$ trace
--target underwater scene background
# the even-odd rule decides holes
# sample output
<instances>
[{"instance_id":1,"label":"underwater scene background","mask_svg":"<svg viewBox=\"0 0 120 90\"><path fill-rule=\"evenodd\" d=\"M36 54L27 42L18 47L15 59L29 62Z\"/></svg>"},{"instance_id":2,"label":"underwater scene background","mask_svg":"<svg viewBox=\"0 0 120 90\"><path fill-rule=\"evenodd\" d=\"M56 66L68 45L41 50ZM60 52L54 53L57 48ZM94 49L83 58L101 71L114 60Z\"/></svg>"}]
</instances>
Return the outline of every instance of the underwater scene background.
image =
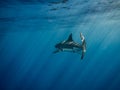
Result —
<instances>
[{"instance_id":1,"label":"underwater scene background","mask_svg":"<svg viewBox=\"0 0 120 90\"><path fill-rule=\"evenodd\" d=\"M120 0L0 0L0 90L120 90ZM53 54L55 44L67 39L70 33L72 33L74 41L81 43L80 36L81 31L85 37L87 45L87 50L85 56L83 60L80 59L81 55L67 52L62 52L55 54Z\"/></svg>"}]
</instances>

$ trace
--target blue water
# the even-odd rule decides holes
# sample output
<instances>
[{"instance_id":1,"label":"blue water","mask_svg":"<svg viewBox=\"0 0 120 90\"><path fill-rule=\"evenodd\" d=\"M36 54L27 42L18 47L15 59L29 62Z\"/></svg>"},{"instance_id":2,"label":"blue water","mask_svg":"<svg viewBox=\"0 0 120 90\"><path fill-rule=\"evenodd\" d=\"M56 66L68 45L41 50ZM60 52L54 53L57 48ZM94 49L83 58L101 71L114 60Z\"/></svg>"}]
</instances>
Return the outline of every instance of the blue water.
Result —
<instances>
[{"instance_id":1,"label":"blue water","mask_svg":"<svg viewBox=\"0 0 120 90\"><path fill-rule=\"evenodd\" d=\"M0 3L0 90L120 90L120 1L118 0L64 0L18 0L1 0ZM52 53L55 49L54 45L62 41L67 39L70 33L72 33L74 41L82 43L81 42L79 35L81 31L86 39L87 47L87 51L83 60L80 59L80 55L68 52L62 52L55 54Z\"/></svg>"}]
</instances>

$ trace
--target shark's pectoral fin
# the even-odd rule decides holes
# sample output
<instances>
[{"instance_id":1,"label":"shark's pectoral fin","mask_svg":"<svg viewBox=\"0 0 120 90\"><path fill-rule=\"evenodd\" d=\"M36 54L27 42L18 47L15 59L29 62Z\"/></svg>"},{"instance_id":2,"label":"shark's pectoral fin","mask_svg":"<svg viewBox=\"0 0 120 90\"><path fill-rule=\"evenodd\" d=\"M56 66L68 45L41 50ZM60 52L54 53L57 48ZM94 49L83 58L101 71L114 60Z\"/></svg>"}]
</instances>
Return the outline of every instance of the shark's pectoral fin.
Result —
<instances>
[{"instance_id":1,"label":"shark's pectoral fin","mask_svg":"<svg viewBox=\"0 0 120 90\"><path fill-rule=\"evenodd\" d=\"M58 50L56 50L53 52L54 54L59 52L61 50L56 49Z\"/></svg>"},{"instance_id":2,"label":"shark's pectoral fin","mask_svg":"<svg viewBox=\"0 0 120 90\"><path fill-rule=\"evenodd\" d=\"M61 48L58 49L61 51L63 51L63 49Z\"/></svg>"}]
</instances>

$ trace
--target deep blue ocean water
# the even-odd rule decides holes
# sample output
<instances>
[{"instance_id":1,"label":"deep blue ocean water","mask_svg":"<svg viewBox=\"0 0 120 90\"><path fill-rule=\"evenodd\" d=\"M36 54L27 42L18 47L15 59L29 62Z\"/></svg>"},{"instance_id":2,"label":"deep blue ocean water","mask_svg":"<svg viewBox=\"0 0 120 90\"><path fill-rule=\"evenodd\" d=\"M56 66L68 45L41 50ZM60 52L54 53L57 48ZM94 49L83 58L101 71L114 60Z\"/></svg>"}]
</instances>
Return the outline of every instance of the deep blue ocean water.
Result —
<instances>
[{"instance_id":1,"label":"deep blue ocean water","mask_svg":"<svg viewBox=\"0 0 120 90\"><path fill-rule=\"evenodd\" d=\"M118 0L57 0L14 0L8 1L10 0L1 0L0 3L0 90L120 90L120 1ZM81 31L86 39L87 46L87 50L85 56L83 60L80 59L81 56L78 54L67 52L62 52L55 54L51 53L55 50L55 44L67 39L70 33L72 33L74 41L81 43L80 36L79 37Z\"/></svg>"}]
</instances>

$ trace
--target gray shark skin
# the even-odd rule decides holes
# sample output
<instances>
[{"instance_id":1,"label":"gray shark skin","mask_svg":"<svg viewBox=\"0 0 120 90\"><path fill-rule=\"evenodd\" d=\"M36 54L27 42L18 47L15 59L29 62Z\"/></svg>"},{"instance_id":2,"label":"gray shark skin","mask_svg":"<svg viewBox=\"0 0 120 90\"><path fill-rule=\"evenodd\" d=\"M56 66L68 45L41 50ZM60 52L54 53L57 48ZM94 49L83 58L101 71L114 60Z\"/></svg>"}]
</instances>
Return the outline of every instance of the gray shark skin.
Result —
<instances>
[{"instance_id":1,"label":"gray shark skin","mask_svg":"<svg viewBox=\"0 0 120 90\"><path fill-rule=\"evenodd\" d=\"M55 45L56 50L52 53L65 52L66 51L67 52L71 52L81 54L81 59L83 59L86 51L86 42L84 36L83 37L82 33L80 33L80 37L82 42L82 44L80 44L74 41L72 37L72 33L71 33L68 38L68 39L61 42Z\"/></svg>"}]
</instances>

